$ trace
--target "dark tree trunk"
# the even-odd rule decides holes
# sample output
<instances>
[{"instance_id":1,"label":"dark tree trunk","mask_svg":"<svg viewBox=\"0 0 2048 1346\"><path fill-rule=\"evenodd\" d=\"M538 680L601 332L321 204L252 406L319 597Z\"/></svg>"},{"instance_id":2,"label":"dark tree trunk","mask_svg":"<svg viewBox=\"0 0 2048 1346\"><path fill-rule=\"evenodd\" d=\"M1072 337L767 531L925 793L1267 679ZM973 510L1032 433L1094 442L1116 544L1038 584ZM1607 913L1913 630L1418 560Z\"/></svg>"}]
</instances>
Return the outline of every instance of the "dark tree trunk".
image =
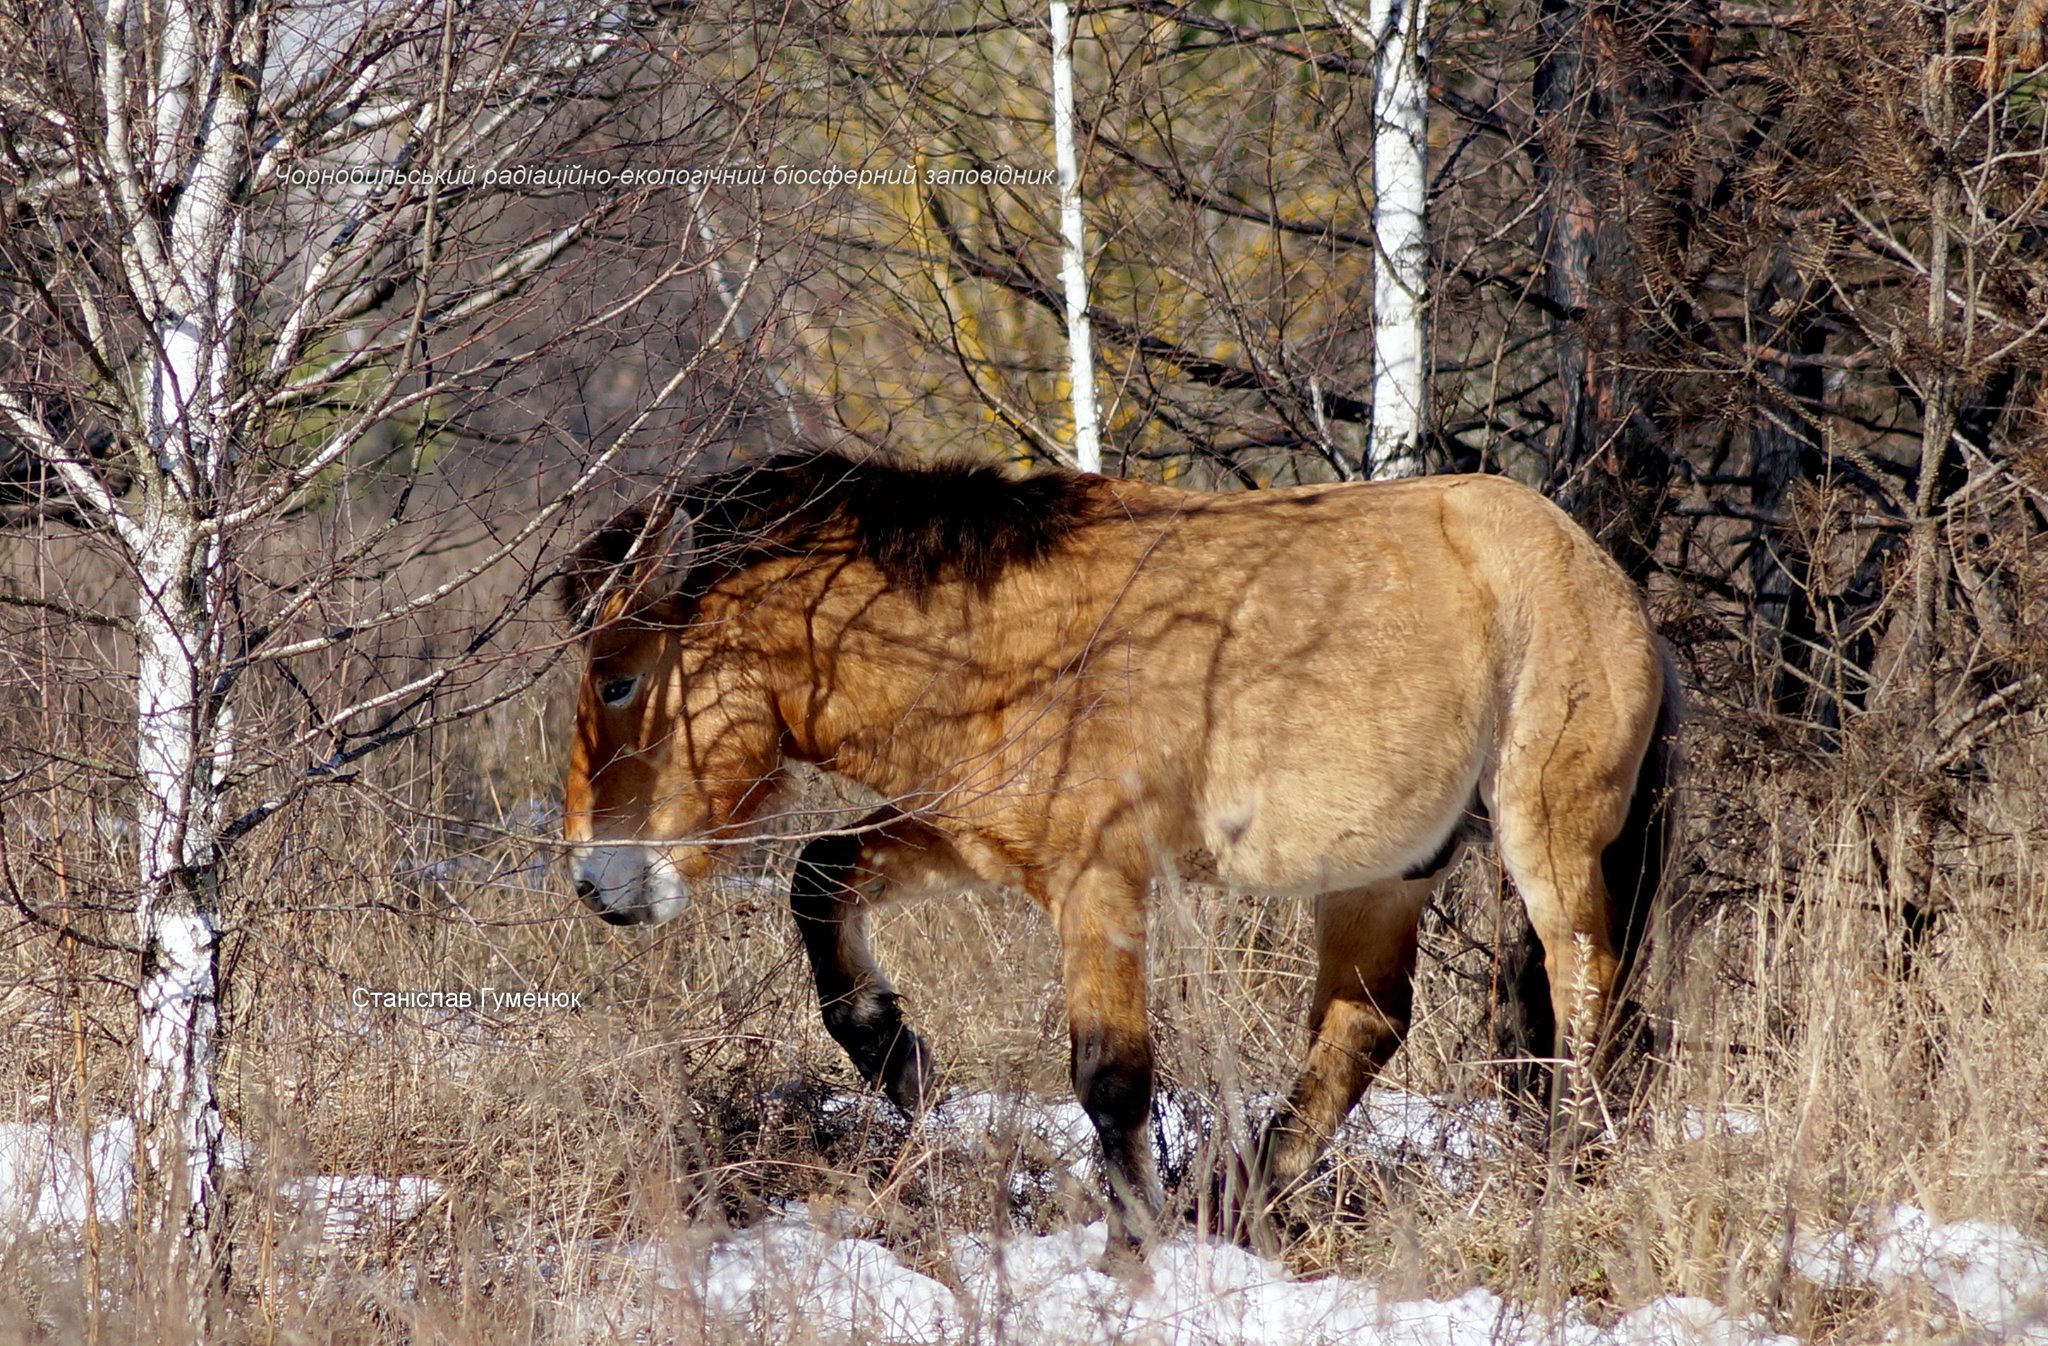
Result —
<instances>
[{"instance_id":1,"label":"dark tree trunk","mask_svg":"<svg viewBox=\"0 0 2048 1346\"><path fill-rule=\"evenodd\" d=\"M1794 510L1799 484L1818 478L1823 462L1819 432L1804 409L1817 404L1824 390L1820 367L1795 358L1819 353L1824 342L1810 282L1800 276L1785 251L1780 250L1769 274L1751 298L1750 311L1767 319L1760 333L1764 345L1791 358L1767 361L1750 427L1751 501L1761 517L1785 517ZM1752 540L1748 564L1755 604L1760 696L1772 712L1835 727L1839 711L1833 695L1820 689L1832 685L1831 673L1814 655L1821 632L1809 543L1799 527L1760 523Z\"/></svg>"},{"instance_id":2,"label":"dark tree trunk","mask_svg":"<svg viewBox=\"0 0 2048 1346\"><path fill-rule=\"evenodd\" d=\"M1691 211L1689 124L1701 95L1714 32L1713 0L1665 0L1643 5L1543 0L1534 88L1538 127L1539 244L1553 325L1560 386L1559 426L1551 463L1556 496L1639 578L1648 572L1654 554L1658 515L1669 480L1669 458L1654 415L1649 371L1663 331L1651 299L1679 272Z\"/></svg>"}]
</instances>

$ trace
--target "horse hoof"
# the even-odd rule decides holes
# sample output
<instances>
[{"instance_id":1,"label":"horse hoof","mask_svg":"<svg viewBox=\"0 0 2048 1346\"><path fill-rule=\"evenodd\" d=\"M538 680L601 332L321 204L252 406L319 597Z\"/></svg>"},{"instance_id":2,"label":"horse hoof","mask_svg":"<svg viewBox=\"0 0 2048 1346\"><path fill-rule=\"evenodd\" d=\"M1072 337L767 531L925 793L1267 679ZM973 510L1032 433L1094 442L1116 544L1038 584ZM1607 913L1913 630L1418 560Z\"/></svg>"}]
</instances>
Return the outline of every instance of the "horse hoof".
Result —
<instances>
[{"instance_id":1,"label":"horse hoof","mask_svg":"<svg viewBox=\"0 0 2048 1346\"><path fill-rule=\"evenodd\" d=\"M1142 1240L1134 1241L1113 1231L1102 1254L1091 1262L1092 1268L1134 1289L1150 1288L1152 1280L1152 1269L1147 1259L1147 1247Z\"/></svg>"},{"instance_id":2,"label":"horse hoof","mask_svg":"<svg viewBox=\"0 0 2048 1346\"><path fill-rule=\"evenodd\" d=\"M908 1118L915 1119L923 1115L938 1099L938 1068L929 1048L915 1033L905 1029L890 1058L882 1083L885 1094Z\"/></svg>"}]
</instances>

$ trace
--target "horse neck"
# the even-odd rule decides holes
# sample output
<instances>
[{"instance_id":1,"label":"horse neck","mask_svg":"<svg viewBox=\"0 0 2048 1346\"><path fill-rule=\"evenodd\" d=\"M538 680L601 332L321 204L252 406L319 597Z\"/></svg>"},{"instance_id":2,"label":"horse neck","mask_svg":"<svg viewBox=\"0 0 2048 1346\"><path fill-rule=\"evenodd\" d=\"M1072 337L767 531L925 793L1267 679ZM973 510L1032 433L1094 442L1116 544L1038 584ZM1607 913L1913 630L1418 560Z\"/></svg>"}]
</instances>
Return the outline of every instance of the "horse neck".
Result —
<instances>
[{"instance_id":1,"label":"horse neck","mask_svg":"<svg viewBox=\"0 0 2048 1346\"><path fill-rule=\"evenodd\" d=\"M1056 658L1059 638L1015 583L1003 582L987 593L959 580L941 580L919 597L886 583L868 567L850 566L781 585L778 601L760 607L761 621L786 629L772 659L771 690L786 726L788 755L829 767L887 794L914 793L938 784L982 740L994 741L1012 684L1030 680L1038 666Z\"/></svg>"}]
</instances>

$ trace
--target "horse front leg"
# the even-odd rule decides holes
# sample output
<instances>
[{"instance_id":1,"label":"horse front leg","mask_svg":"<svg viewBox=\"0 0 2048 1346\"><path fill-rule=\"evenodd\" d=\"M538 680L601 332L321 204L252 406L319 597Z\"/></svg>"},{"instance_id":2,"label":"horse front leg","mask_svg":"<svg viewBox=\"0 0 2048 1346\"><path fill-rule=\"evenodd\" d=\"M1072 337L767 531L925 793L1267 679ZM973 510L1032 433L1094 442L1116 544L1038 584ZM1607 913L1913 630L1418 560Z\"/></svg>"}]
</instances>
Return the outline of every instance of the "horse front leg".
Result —
<instances>
[{"instance_id":1,"label":"horse front leg","mask_svg":"<svg viewBox=\"0 0 2048 1346\"><path fill-rule=\"evenodd\" d=\"M904 1113L916 1116L934 1100L937 1077L936 1064L924 1041L905 1023L895 990L870 951L865 934L865 911L886 893L891 848L900 843L885 834L823 836L808 843L798 857L789 900L814 978L824 1025L867 1083L879 1086Z\"/></svg>"},{"instance_id":2,"label":"horse front leg","mask_svg":"<svg viewBox=\"0 0 2048 1346\"><path fill-rule=\"evenodd\" d=\"M1111 1250L1141 1250L1154 1230L1161 1201L1149 1127L1154 1075L1146 1005L1146 884L1117 875L1082 876L1054 910L1063 946L1063 967L1070 1034L1072 1075L1076 1094L1101 1143L1107 1177Z\"/></svg>"}]
</instances>

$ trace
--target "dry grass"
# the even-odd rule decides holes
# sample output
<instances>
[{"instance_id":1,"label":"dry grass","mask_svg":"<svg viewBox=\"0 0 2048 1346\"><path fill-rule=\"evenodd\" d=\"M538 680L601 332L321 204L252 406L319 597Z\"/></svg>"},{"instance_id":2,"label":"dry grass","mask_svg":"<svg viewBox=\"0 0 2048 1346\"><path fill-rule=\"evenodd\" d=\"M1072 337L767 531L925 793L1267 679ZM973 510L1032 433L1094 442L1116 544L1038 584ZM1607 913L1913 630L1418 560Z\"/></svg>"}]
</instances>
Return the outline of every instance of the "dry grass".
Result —
<instances>
[{"instance_id":1,"label":"dry grass","mask_svg":"<svg viewBox=\"0 0 2048 1346\"><path fill-rule=\"evenodd\" d=\"M705 1334L689 1305L650 1291L637 1246L704 1241L783 1197L804 1197L946 1280L945 1231L1093 1219L1093 1192L1056 1173L1018 1201L1009 1171L1046 1169L1021 1142L1006 1168L905 1138L880 1110L831 1121L816 1106L821 1089L851 1090L850 1071L819 1027L796 939L769 875L656 932L614 931L580 914L547 860L547 806L557 790L559 723L529 700L379 762L374 778L287 815L235 861L225 1108L249 1160L236 1181L226 1339L271 1342L510 1342L600 1339L621 1326L691 1341ZM2048 757L2017 747L1995 762L1945 881L1951 912L1910 962L1870 854L1885 842L1880 804L1824 770L1767 769L1751 734L1708 713L1695 722L1692 837L1702 911L1673 961L1670 1060L1582 1182L1553 1182L1526 1134L1510 1131L1466 1186L1444 1187L1425 1166L1341 1168L1311 1199L1293 1263L1374 1278L1400 1294L1446 1296L1476 1285L1535 1306L1583 1296L1597 1316L1676 1292L1763 1311L1774 1328L1814 1340L1927 1339L1942 1308L1922 1292L1821 1289L1789 1269L1789 1231L1835 1228L1894 1201L2048 1232L2048 1139L2030 1122L2048 1111L2048 942L2037 787ZM1165 1085L1198 1100L1282 1088L1296 1062L1307 970L1306 904L1190 889L1163 894L1155 927L1155 1013ZM1047 922L1024 903L966 901L902 909L881 919L876 942L958 1087L1060 1095L1066 1085L1056 952ZM119 961L20 927L0 956L0 1115L69 1129L122 1114L133 1019ZM121 1341L148 1334L154 1300L122 1228L33 1234L0 1254L0 1341ZM1476 857L1431 922L1416 1031L1387 1080L1414 1091L1483 1097L1493 1086L1483 982L1497 897L1490 859ZM373 1211L352 1231L329 1228L279 1191L313 1173L431 1177L438 1192L416 1212ZM357 1008L352 990L488 987L581 992L581 1012L445 1013ZM17 852L62 830L74 904L121 864L118 835L83 816L9 819ZM57 902L46 864L27 875L39 901Z\"/></svg>"}]
</instances>

